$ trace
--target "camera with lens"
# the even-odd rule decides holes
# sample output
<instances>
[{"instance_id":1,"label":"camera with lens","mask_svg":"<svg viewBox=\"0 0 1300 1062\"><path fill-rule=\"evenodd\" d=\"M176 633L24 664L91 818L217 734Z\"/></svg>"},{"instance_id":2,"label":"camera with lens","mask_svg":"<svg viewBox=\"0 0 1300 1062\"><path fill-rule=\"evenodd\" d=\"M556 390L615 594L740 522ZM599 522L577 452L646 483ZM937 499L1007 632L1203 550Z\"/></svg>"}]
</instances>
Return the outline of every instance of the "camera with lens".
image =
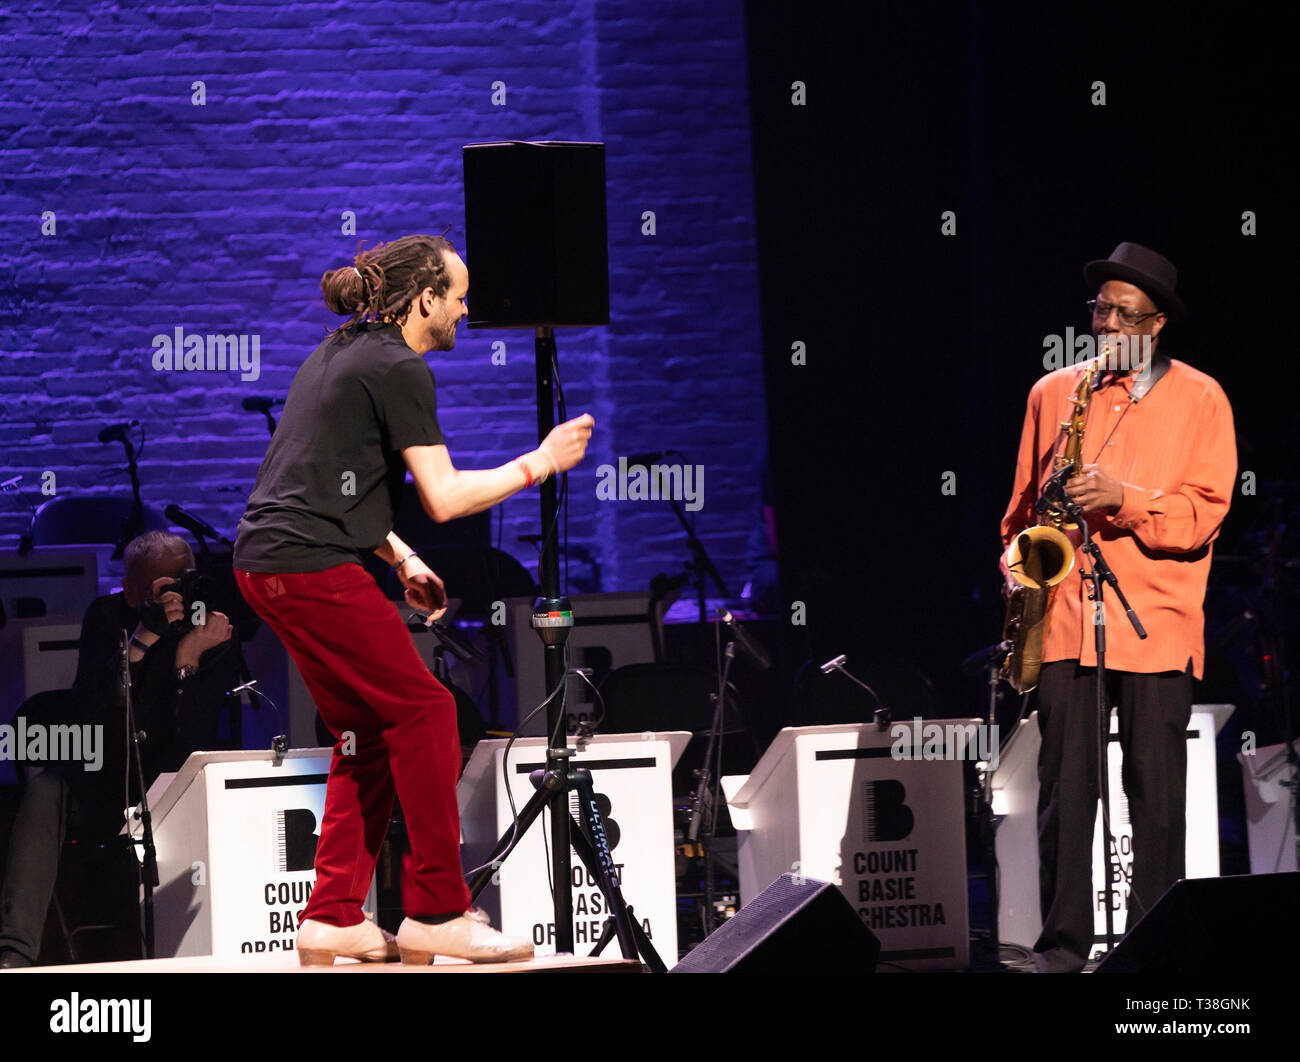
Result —
<instances>
[{"instance_id":1,"label":"camera with lens","mask_svg":"<svg viewBox=\"0 0 1300 1062\"><path fill-rule=\"evenodd\" d=\"M147 629L160 636L171 634L183 635L194 629L195 605L202 604L201 617L214 610L220 611L216 600L218 592L217 584L211 577L195 569L188 569L183 571L170 583L159 588L157 598L170 591L180 595L183 601L183 618L173 623L167 623L165 606L151 595L141 610L141 621Z\"/></svg>"}]
</instances>

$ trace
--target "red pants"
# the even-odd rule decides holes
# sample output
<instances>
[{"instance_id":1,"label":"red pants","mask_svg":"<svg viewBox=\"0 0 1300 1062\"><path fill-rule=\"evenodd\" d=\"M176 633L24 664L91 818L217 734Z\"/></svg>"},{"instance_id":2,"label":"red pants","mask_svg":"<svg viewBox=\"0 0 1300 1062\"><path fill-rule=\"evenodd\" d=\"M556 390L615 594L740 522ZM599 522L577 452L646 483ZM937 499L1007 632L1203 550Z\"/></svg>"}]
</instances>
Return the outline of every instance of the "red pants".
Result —
<instances>
[{"instance_id":1,"label":"red pants","mask_svg":"<svg viewBox=\"0 0 1300 1062\"><path fill-rule=\"evenodd\" d=\"M338 926L357 925L390 820L395 792L400 797L411 847L402 875L403 905L407 916L441 915L468 910L471 900L460 863L456 784L462 762L454 698L423 663L396 608L361 565L345 564L320 572L285 574L235 572L243 596L279 637L294 660L326 725L336 738L315 862L316 882L302 916Z\"/></svg>"}]
</instances>

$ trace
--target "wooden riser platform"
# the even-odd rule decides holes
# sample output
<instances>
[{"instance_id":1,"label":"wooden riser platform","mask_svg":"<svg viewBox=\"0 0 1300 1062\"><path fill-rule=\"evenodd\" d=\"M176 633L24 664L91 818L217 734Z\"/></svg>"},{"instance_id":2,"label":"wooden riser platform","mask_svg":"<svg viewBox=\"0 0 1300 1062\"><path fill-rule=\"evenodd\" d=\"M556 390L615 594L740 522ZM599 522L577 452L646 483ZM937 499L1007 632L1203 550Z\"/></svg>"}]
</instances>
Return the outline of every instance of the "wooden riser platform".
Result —
<instances>
[{"instance_id":1,"label":"wooden riser platform","mask_svg":"<svg viewBox=\"0 0 1300 1062\"><path fill-rule=\"evenodd\" d=\"M520 962L480 964L459 960L440 958L427 967L397 963L364 963L347 959L337 959L332 967L302 967L295 952L272 955L253 955L237 957L200 956L85 964L33 967L0 972L19 974L97 974L136 973L164 974L203 973L337 974L345 973L425 975L429 974L626 973L640 973L642 969L640 962L619 958L593 958L574 956L546 956Z\"/></svg>"}]
</instances>

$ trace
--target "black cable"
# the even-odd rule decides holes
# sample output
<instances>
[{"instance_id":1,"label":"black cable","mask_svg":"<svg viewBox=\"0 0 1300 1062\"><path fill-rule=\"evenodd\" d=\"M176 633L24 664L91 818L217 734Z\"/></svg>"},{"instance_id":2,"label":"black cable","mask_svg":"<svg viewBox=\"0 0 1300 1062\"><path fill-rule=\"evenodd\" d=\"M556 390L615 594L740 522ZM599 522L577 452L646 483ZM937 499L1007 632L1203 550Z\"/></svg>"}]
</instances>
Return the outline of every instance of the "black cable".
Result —
<instances>
[{"instance_id":1,"label":"black cable","mask_svg":"<svg viewBox=\"0 0 1300 1062\"><path fill-rule=\"evenodd\" d=\"M542 584L542 565L547 545L555 535L561 512L565 512L565 531L563 548L557 539L556 547L564 556L564 585L561 591L567 593L568 577L567 536L567 480L568 472L560 473L560 484L555 513L539 544L539 553L537 569L537 583ZM552 381L555 387L558 409L559 423L563 423L567 416L567 409L559 376L554 344L552 341L551 373Z\"/></svg>"},{"instance_id":2,"label":"black cable","mask_svg":"<svg viewBox=\"0 0 1300 1062\"><path fill-rule=\"evenodd\" d=\"M130 633L124 630L123 634L128 643L126 649L126 664L119 677L123 685L123 713L125 724L124 791L123 808L131 808L130 791L130 773L132 746L132 735L134 720L131 710L129 685L132 681L130 673ZM134 835L130 836L134 845ZM142 652L141 662L145 658ZM132 833L128 825L128 834Z\"/></svg>"},{"instance_id":3,"label":"black cable","mask_svg":"<svg viewBox=\"0 0 1300 1062\"><path fill-rule=\"evenodd\" d=\"M560 704L555 727L548 735L548 748L559 748L562 741L567 744L564 733L567 729L567 713L566 702L569 670L569 647L567 641L563 644L564 664L563 677L559 686L560 694ZM554 884L550 871L552 866L547 835L549 831L544 829L542 833L544 856L545 875L552 897L553 907L556 902ZM569 803L570 794L566 786L565 792L566 800L564 814L571 814Z\"/></svg>"},{"instance_id":4,"label":"black cable","mask_svg":"<svg viewBox=\"0 0 1300 1062\"><path fill-rule=\"evenodd\" d=\"M562 594L567 597L569 584L569 562L567 546L568 540L568 497L566 472L565 477L565 490L559 504L563 509L563 528L560 547L564 568ZM555 388L559 423L567 422L567 406L560 377L556 345L552 339L551 350L551 372Z\"/></svg>"},{"instance_id":5,"label":"black cable","mask_svg":"<svg viewBox=\"0 0 1300 1062\"><path fill-rule=\"evenodd\" d=\"M540 587L543 581L542 566L545 554L546 544L554 534L561 510L567 499L567 472L560 474L560 486L555 515L549 528L538 543L537 582Z\"/></svg>"},{"instance_id":6,"label":"black cable","mask_svg":"<svg viewBox=\"0 0 1300 1062\"><path fill-rule=\"evenodd\" d=\"M584 669L575 669L574 674L587 683L591 688L599 702L600 714L594 721L579 726L580 732L583 725L593 732L598 732L601 725L604 721L607 712L607 708L599 689L586 674Z\"/></svg>"},{"instance_id":7,"label":"black cable","mask_svg":"<svg viewBox=\"0 0 1300 1062\"><path fill-rule=\"evenodd\" d=\"M519 817L509 780L508 760L513 744L529 721L540 711L544 710L556 696L564 690L568 675L568 649L567 644L564 648L565 656L565 673L559 685L549 693L547 697L521 720L508 741L502 756L501 771L507 797L512 813L512 823L509 841L499 858L503 860L508 855L518 836ZM493 865L494 860L473 868L463 875L468 878Z\"/></svg>"},{"instance_id":8,"label":"black cable","mask_svg":"<svg viewBox=\"0 0 1300 1062\"><path fill-rule=\"evenodd\" d=\"M240 685L244 687L244 692L255 695L268 703L274 712L278 729L287 736L287 731L279 707L271 698L256 687L257 680L250 678L248 682L241 681ZM237 696L242 707L242 698ZM233 636L238 638L238 633Z\"/></svg>"}]
</instances>

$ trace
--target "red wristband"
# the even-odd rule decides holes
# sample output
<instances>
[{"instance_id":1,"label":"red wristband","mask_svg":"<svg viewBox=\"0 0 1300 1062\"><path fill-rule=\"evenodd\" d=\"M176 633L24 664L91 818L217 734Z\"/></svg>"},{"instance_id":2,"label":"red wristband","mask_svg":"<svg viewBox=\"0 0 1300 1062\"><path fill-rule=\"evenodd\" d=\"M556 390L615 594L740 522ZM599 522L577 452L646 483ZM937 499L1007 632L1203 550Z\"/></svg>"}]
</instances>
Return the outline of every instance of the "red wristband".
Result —
<instances>
[{"instance_id":1,"label":"red wristband","mask_svg":"<svg viewBox=\"0 0 1300 1062\"><path fill-rule=\"evenodd\" d=\"M519 457L514 460L521 466L525 474L526 479L525 488L531 487L534 483L534 477L523 458Z\"/></svg>"}]
</instances>

